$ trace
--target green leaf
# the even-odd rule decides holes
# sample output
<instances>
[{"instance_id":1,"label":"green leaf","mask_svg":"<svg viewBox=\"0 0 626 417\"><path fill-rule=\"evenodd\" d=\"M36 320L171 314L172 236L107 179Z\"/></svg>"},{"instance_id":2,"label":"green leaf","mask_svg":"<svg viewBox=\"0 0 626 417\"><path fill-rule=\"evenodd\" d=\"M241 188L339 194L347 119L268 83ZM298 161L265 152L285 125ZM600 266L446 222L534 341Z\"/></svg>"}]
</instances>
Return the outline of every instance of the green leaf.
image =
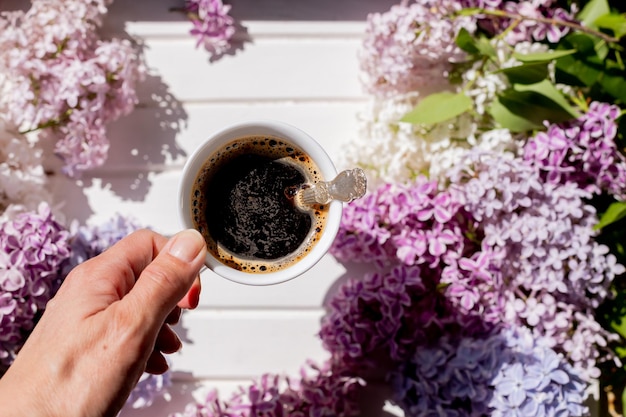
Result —
<instances>
[{"instance_id":1,"label":"green leaf","mask_svg":"<svg viewBox=\"0 0 626 417\"><path fill-rule=\"evenodd\" d=\"M525 63L544 62L556 59L576 53L578 51L575 49L566 49L562 50L553 50L548 52L530 53L528 54L514 53L513 56L520 61Z\"/></svg>"},{"instance_id":2,"label":"green leaf","mask_svg":"<svg viewBox=\"0 0 626 417\"><path fill-rule=\"evenodd\" d=\"M403 117L400 121L416 124L423 124L430 125L442 122L453 118L471 109L472 107L472 100L463 93L442 92L429 95L419 102L417 106Z\"/></svg>"},{"instance_id":3,"label":"green leaf","mask_svg":"<svg viewBox=\"0 0 626 417\"><path fill-rule=\"evenodd\" d=\"M476 45L476 40L465 28L461 28L455 40L457 46L464 51L470 54L478 54L479 50Z\"/></svg>"},{"instance_id":4,"label":"green leaf","mask_svg":"<svg viewBox=\"0 0 626 417\"><path fill-rule=\"evenodd\" d=\"M609 69L600 77L599 84L601 85L605 92L612 96L617 100L621 101L621 103L626 103L626 80L624 71L616 69Z\"/></svg>"},{"instance_id":5,"label":"green leaf","mask_svg":"<svg viewBox=\"0 0 626 417\"><path fill-rule=\"evenodd\" d=\"M577 118L579 114L569 103L563 94L548 80L544 80L538 83L526 85L515 85L514 89L521 92L533 92L545 97L554 102L558 107L569 115L569 118ZM555 121L563 121L561 120L546 118L546 120Z\"/></svg>"},{"instance_id":6,"label":"green leaf","mask_svg":"<svg viewBox=\"0 0 626 417\"><path fill-rule=\"evenodd\" d=\"M561 82L572 85L587 86L591 86L596 83L604 69L604 63L602 58L598 56L598 52L602 52L601 46L603 42L597 38L586 34L578 33L574 33L569 35L560 41L558 48L567 50L576 49L576 54L561 57L556 60L556 70L557 82Z\"/></svg>"},{"instance_id":7,"label":"green leaf","mask_svg":"<svg viewBox=\"0 0 626 417\"><path fill-rule=\"evenodd\" d=\"M506 68L496 71L497 72L505 74L511 84L532 84L537 83L547 78L549 74L547 62L536 62L538 63L525 64L513 67Z\"/></svg>"},{"instance_id":8,"label":"green leaf","mask_svg":"<svg viewBox=\"0 0 626 417\"><path fill-rule=\"evenodd\" d=\"M598 28L603 29L609 30L613 32L613 36L619 39L626 35L626 15L622 14L606 14L597 18L594 23Z\"/></svg>"},{"instance_id":9,"label":"green leaf","mask_svg":"<svg viewBox=\"0 0 626 417\"><path fill-rule=\"evenodd\" d=\"M584 26L596 28L595 22L599 17L610 13L610 7L607 0L591 0L585 5L577 17L581 22Z\"/></svg>"},{"instance_id":10,"label":"green leaf","mask_svg":"<svg viewBox=\"0 0 626 417\"><path fill-rule=\"evenodd\" d=\"M509 108L511 104L505 99L497 98L492 104L488 110L495 121L500 127L509 129L513 132L526 132L541 129L543 126L517 114Z\"/></svg>"},{"instance_id":11,"label":"green leaf","mask_svg":"<svg viewBox=\"0 0 626 417\"><path fill-rule=\"evenodd\" d=\"M576 110L570 105L562 94L547 79L538 83L525 85L517 84L501 93L489 110L496 123L503 127L515 132L524 132L543 128L543 121L554 123L569 120L578 116Z\"/></svg>"},{"instance_id":12,"label":"green leaf","mask_svg":"<svg viewBox=\"0 0 626 417\"><path fill-rule=\"evenodd\" d=\"M497 53L494 47L486 37L480 37L476 43L476 46L481 53L486 56L495 61L497 61Z\"/></svg>"},{"instance_id":13,"label":"green leaf","mask_svg":"<svg viewBox=\"0 0 626 417\"><path fill-rule=\"evenodd\" d=\"M613 202L602 215L598 223L594 227L595 231L601 229L626 217L626 202Z\"/></svg>"}]
</instances>

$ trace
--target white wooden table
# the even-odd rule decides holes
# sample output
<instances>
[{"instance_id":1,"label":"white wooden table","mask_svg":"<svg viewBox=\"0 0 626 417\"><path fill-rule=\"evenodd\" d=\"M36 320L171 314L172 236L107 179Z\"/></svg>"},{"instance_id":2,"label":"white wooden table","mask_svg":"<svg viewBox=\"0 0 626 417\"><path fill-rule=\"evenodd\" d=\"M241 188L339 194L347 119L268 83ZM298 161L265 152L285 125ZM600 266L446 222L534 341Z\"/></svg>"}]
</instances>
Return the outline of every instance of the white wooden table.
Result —
<instances>
[{"instance_id":1,"label":"white wooden table","mask_svg":"<svg viewBox=\"0 0 626 417\"><path fill-rule=\"evenodd\" d=\"M296 125L317 139L332 157L338 155L344 142L357 135L357 114L367 99L360 87L357 53L364 32L366 15L370 12L387 10L396 0L232 0L232 14L243 28L238 35L242 45L233 53L211 63L207 51L195 48L195 40L187 33L191 25L181 15L167 11L172 7L180 6L183 1L167 0L136 1L117 0L110 9L105 28L106 33L117 37L131 36L143 44L150 77L140 88L140 106L130 115L110 127L111 150L107 164L76 182L57 176L53 184L59 202L64 202L67 218L98 224L119 213L136 217L143 224L165 234L171 234L179 230L176 195L182 167L186 156L213 131L237 121L264 118L276 119ZM346 274L345 268L328 255L315 268L293 281L273 287L249 287L229 282L208 271L202 274L203 290L199 309L184 314L178 330L184 340L182 352L171 356L174 382L171 401L159 400L151 408L123 412L123 417L166 416L171 412L181 411L194 396L216 387L224 397L235 388L266 372L296 374L307 358L322 361L327 355L317 335L325 301Z\"/></svg>"}]
</instances>

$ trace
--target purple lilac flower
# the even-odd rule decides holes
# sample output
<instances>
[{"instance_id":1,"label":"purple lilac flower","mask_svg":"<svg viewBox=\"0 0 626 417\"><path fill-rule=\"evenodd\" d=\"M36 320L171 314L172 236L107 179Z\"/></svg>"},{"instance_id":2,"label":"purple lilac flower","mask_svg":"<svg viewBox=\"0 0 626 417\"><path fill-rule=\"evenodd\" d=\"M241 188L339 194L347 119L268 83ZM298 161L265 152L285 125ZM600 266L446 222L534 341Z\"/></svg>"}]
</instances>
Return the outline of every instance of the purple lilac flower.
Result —
<instances>
[{"instance_id":1,"label":"purple lilac flower","mask_svg":"<svg viewBox=\"0 0 626 417\"><path fill-rule=\"evenodd\" d=\"M70 257L69 232L55 220L47 204L41 203L37 212L28 212L17 215L14 219L0 224L0 369L7 367L13 362L15 356L33 327L36 320L58 288L61 278L61 265Z\"/></svg>"},{"instance_id":2,"label":"purple lilac flower","mask_svg":"<svg viewBox=\"0 0 626 417\"><path fill-rule=\"evenodd\" d=\"M559 124L549 125L547 131L538 133L530 139L524 149L524 158L539 168L545 181L556 183L574 182L582 189L596 194L607 192L622 200L626 199L626 158L617 147L615 140L617 132L617 119L621 114L618 106L592 101L587 112L575 120Z\"/></svg>"},{"instance_id":3,"label":"purple lilac flower","mask_svg":"<svg viewBox=\"0 0 626 417\"><path fill-rule=\"evenodd\" d=\"M563 357L551 349L541 345L533 339L528 329L521 328L516 330L506 330L495 332L486 338L467 337L443 337L433 346L418 349L413 357L390 375L393 391L393 400L409 415L432 416L446 415L463 416L490 415L505 416L512 415L533 417L537 416L558 415L581 416L588 415L588 410L583 401L586 386Z\"/></svg>"},{"instance_id":4,"label":"purple lilac flower","mask_svg":"<svg viewBox=\"0 0 626 417\"><path fill-rule=\"evenodd\" d=\"M418 91L422 94L426 94L448 88L447 74L451 67L452 62L460 60L465 54L455 45L455 37L461 27L474 31L473 19L464 17L452 19L444 17L460 9L460 2L453 0L436 1L428 0L418 0L410 4L406 2L392 6L390 10L384 13L375 13L368 15L364 42L359 54L363 85L368 92L381 97L388 97L392 95Z\"/></svg>"},{"instance_id":5,"label":"purple lilac flower","mask_svg":"<svg viewBox=\"0 0 626 417\"><path fill-rule=\"evenodd\" d=\"M163 373L165 374L156 375L144 373L131 393L126 402L126 406L134 409L138 409L150 407L156 399L163 397L171 385L170 372Z\"/></svg>"},{"instance_id":6,"label":"purple lilac flower","mask_svg":"<svg viewBox=\"0 0 626 417\"><path fill-rule=\"evenodd\" d=\"M101 165L105 161L109 144L106 134L106 124L132 111L137 101L135 86L143 77L146 71L130 41L115 39L108 41L101 40L97 32L110 1L98 0L86 3L80 0L56 1L36 0L27 12L17 12L0 15L0 70L10 88L3 92L0 102L0 111L23 131L44 129L43 136L56 141L55 152L64 162L63 172L73 177L85 170Z\"/></svg>"},{"instance_id":7,"label":"purple lilac flower","mask_svg":"<svg viewBox=\"0 0 626 417\"><path fill-rule=\"evenodd\" d=\"M303 368L299 380L293 380L284 376L266 374L246 388L242 387L227 401L220 400L216 391L210 392L203 403L189 404L183 413L175 413L169 417L277 417L288 416L297 417L320 416L350 417L359 415L359 409L356 395L363 383L360 379L350 376L335 372L326 365L320 368L310 363L307 368Z\"/></svg>"},{"instance_id":8,"label":"purple lilac flower","mask_svg":"<svg viewBox=\"0 0 626 417\"><path fill-rule=\"evenodd\" d=\"M481 320L469 321L464 322L437 286L440 271L426 268L398 266L386 273L367 274L361 280L351 279L341 286L329 303L327 314L323 317L321 329L319 334L326 349L331 353L336 366L353 370L355 372L366 372L381 365L380 358L387 358L382 363L390 361L399 362L406 359L414 352L417 345L431 342L438 339L444 333L444 329L464 328L477 334L484 331Z\"/></svg>"},{"instance_id":9,"label":"purple lilac flower","mask_svg":"<svg viewBox=\"0 0 626 417\"><path fill-rule=\"evenodd\" d=\"M228 14L232 6L223 4L222 0L186 0L185 5L185 10L193 25L190 33L197 38L197 46L202 46L213 55L221 55L229 50L231 39L236 31L234 19Z\"/></svg>"},{"instance_id":10,"label":"purple lilac flower","mask_svg":"<svg viewBox=\"0 0 626 417\"><path fill-rule=\"evenodd\" d=\"M427 265L431 267L454 263L462 256L475 250L476 246L467 237L467 232L472 227L472 220L452 194L447 191L439 191L436 183L421 176L411 184L385 184L367 195L364 199L356 200L345 207L339 232L330 252L341 261L373 262L379 265L394 265L399 263L407 265Z\"/></svg>"},{"instance_id":11,"label":"purple lilac flower","mask_svg":"<svg viewBox=\"0 0 626 417\"><path fill-rule=\"evenodd\" d=\"M448 283L451 299L462 312L471 313L462 302L465 290L479 300L472 300L474 304L481 306L498 305L500 314L485 315L483 319L531 327L536 336L542 336L552 348L567 355L582 376L589 380L598 376L598 369L593 362L601 358L603 348L611 337L595 320L594 311L609 295L609 287L614 278L626 271L604 245L597 244L593 227L597 220L595 209L584 201L591 195L572 183L561 184L543 183L537 170L520 159L507 158L496 154L472 152L467 155L468 163L450 174L451 188L457 191L466 211L471 213L479 220L482 236L482 250L486 258L481 260L482 253L473 255L473 263L461 259L459 269L475 270L472 285L466 285L461 274L449 267L442 281ZM567 342L573 338L583 343L574 352Z\"/></svg>"},{"instance_id":12,"label":"purple lilac flower","mask_svg":"<svg viewBox=\"0 0 626 417\"><path fill-rule=\"evenodd\" d=\"M406 415L433 416L445 415L468 416L488 415L488 405L493 395L493 391L490 383L503 365L505 342L500 335L497 335L479 339L469 336L459 338L454 335L447 335L438 340L433 346L420 347L409 360L402 364L398 370L388 374L393 391L392 400L403 409Z\"/></svg>"}]
</instances>

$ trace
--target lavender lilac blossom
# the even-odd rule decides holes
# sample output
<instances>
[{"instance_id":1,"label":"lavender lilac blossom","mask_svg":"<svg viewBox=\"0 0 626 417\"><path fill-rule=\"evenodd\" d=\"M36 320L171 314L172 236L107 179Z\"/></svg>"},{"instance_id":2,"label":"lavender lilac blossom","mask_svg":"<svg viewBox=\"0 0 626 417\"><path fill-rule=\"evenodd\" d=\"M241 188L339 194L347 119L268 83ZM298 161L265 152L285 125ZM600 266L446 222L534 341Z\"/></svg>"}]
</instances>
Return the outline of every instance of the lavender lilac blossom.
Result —
<instances>
[{"instance_id":1,"label":"lavender lilac blossom","mask_svg":"<svg viewBox=\"0 0 626 417\"><path fill-rule=\"evenodd\" d=\"M479 297L476 303L496 310L484 316L495 322L511 323L531 328L535 337L541 337L556 351L565 354L587 382L600 375L595 362L605 358L602 351L611 337L595 320L594 310L609 296L609 287L614 278L626 271L607 247L596 242L593 227L597 220L595 209L586 203L589 193L579 188L574 183L558 184L543 182L537 170L519 158L507 158L501 155L472 152L467 157L472 161L450 174L451 190L456 190L465 210L473 215L480 225L479 232L483 235L482 248L485 259L478 263L481 254L473 255L482 277L465 288L474 297ZM457 288L462 281L453 272L448 279L444 274L442 281L450 284L452 300L462 300L464 288ZM457 307L464 311L463 302L456 302ZM574 340L579 343L575 347L571 344Z\"/></svg>"},{"instance_id":2,"label":"lavender lilac blossom","mask_svg":"<svg viewBox=\"0 0 626 417\"><path fill-rule=\"evenodd\" d=\"M247 387L242 387L227 401L223 401L218 398L216 391L210 391L204 402L189 404L183 413L175 413L169 417L281 417L286 416L297 417L320 416L349 417L360 415L356 396L363 383L360 379L335 372L326 364L320 367L310 363L306 367L302 368L300 378L294 380L284 376L266 374Z\"/></svg>"},{"instance_id":3,"label":"lavender lilac blossom","mask_svg":"<svg viewBox=\"0 0 626 417\"><path fill-rule=\"evenodd\" d=\"M108 154L109 142L106 136L106 125L133 110L137 100L135 88L146 72L135 49L128 40L101 40L97 32L110 1L98 0L87 2L81 0L59 1L34 0L29 11L4 13L0 17L0 70L3 74L4 87L0 105L1 112L22 131L42 130L42 136L56 142L55 152L64 162L63 171L71 176L103 164Z\"/></svg>"},{"instance_id":4,"label":"lavender lilac blossom","mask_svg":"<svg viewBox=\"0 0 626 417\"><path fill-rule=\"evenodd\" d=\"M15 218L0 224L0 369L8 367L12 362L50 298L55 294L62 279L61 266L70 257L71 251L68 231L56 221L46 203L41 203L37 211L18 214Z\"/></svg>"},{"instance_id":5,"label":"lavender lilac blossom","mask_svg":"<svg viewBox=\"0 0 626 417\"><path fill-rule=\"evenodd\" d=\"M584 416L589 415L589 409L583 402L586 385L564 358L553 350L538 343L526 328L500 330L486 338L465 337L460 339L446 336L433 346L417 350L413 358L401 366L399 371L390 374L394 395L394 400L408 415L431 416L447 415L462 416L490 415L495 416L546 416L555 415Z\"/></svg>"},{"instance_id":6,"label":"lavender lilac blossom","mask_svg":"<svg viewBox=\"0 0 626 417\"><path fill-rule=\"evenodd\" d=\"M231 46L230 42L236 31L234 19L229 14L231 6L223 4L222 0L186 0L185 5L185 11L193 25L190 33L197 38L197 46L202 46L209 52L215 56L221 55L228 51Z\"/></svg>"},{"instance_id":7,"label":"lavender lilac blossom","mask_svg":"<svg viewBox=\"0 0 626 417\"><path fill-rule=\"evenodd\" d=\"M524 158L538 167L541 171L543 180L550 183L560 183L573 182L583 189L595 194L608 193L621 200L626 199L626 158L617 147L615 140L618 129L617 120L621 112L619 106L598 102L591 102L588 111L575 120L559 124L548 125L547 131L540 132L530 139L524 149Z\"/></svg>"}]
</instances>

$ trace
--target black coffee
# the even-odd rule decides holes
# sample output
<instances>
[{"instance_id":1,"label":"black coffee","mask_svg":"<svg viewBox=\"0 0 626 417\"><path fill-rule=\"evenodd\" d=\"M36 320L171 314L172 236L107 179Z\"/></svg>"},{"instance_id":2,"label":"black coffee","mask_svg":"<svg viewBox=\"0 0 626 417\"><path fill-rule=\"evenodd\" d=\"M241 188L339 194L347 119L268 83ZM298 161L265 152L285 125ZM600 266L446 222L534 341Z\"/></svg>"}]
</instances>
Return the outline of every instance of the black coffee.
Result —
<instances>
[{"instance_id":1,"label":"black coffee","mask_svg":"<svg viewBox=\"0 0 626 417\"><path fill-rule=\"evenodd\" d=\"M305 184L323 180L318 169L306 154L286 141L276 137L258 136L248 136L231 142L207 161L196 178L192 200L193 219L197 228L204 236L210 251L224 263L232 267L249 272L268 272L278 270L290 265L306 254L316 242L325 225L327 207L315 205L311 211L305 212L294 206L292 190Z\"/></svg>"}]
</instances>

